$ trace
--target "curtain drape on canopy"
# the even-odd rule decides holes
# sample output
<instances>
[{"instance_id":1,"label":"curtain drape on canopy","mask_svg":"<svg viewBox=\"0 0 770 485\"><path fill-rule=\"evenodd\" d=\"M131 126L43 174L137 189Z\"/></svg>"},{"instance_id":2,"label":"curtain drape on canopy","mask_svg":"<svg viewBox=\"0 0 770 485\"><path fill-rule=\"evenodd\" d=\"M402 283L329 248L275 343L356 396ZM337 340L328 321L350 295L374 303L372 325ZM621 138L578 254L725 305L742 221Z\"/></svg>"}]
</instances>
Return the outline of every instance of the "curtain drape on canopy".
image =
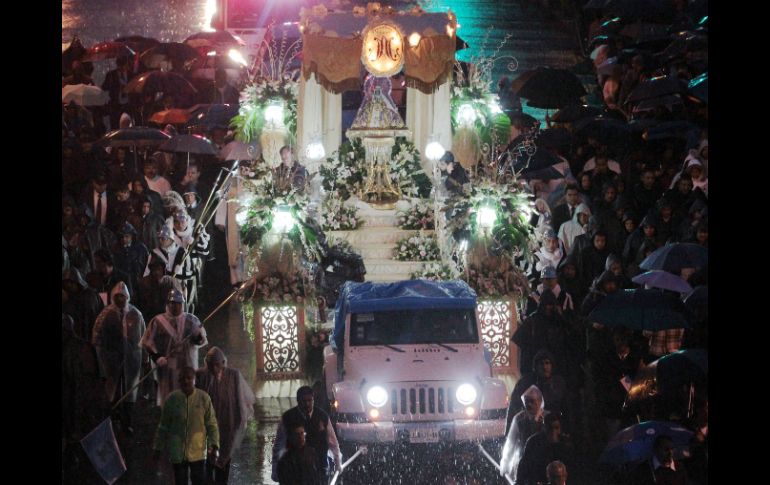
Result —
<instances>
[{"instance_id":1,"label":"curtain drape on canopy","mask_svg":"<svg viewBox=\"0 0 770 485\"><path fill-rule=\"evenodd\" d=\"M329 156L340 147L342 136L341 130L342 112L342 103L341 94L335 94L323 88L316 80L315 75L311 74L309 78L300 77L297 110L298 114L297 133L298 156L310 173L316 172L320 165L320 161L312 161L306 160L305 151L308 145L317 138L322 142L326 155Z\"/></svg>"},{"instance_id":2,"label":"curtain drape on canopy","mask_svg":"<svg viewBox=\"0 0 770 485\"><path fill-rule=\"evenodd\" d=\"M435 135L437 140L445 150L451 150L452 143L450 93L451 79L447 79L447 81L439 86L433 94L426 94L415 88L407 87L407 99L406 124L413 134L412 139L421 155L421 164L426 173L432 180L433 174L433 167L425 155L425 148L431 135Z\"/></svg>"}]
</instances>

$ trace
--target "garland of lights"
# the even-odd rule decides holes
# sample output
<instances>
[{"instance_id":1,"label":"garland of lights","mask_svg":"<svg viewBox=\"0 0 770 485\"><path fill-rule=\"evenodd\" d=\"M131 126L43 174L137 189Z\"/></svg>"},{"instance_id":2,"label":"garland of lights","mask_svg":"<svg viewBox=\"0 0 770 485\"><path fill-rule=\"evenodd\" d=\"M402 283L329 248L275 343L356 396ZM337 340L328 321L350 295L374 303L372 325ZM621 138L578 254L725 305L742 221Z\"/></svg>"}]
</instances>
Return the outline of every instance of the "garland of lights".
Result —
<instances>
[{"instance_id":1,"label":"garland of lights","mask_svg":"<svg viewBox=\"0 0 770 485\"><path fill-rule=\"evenodd\" d=\"M351 196L359 194L364 186L364 176L367 170L365 154L365 150L360 139L345 141L333 155L322 162L319 172L323 179L323 188L327 193L336 192L343 201L348 200ZM420 165L420 154L413 143L403 138L397 138L389 162L390 178L404 196L426 198L430 195L431 187L430 181Z\"/></svg>"}]
</instances>

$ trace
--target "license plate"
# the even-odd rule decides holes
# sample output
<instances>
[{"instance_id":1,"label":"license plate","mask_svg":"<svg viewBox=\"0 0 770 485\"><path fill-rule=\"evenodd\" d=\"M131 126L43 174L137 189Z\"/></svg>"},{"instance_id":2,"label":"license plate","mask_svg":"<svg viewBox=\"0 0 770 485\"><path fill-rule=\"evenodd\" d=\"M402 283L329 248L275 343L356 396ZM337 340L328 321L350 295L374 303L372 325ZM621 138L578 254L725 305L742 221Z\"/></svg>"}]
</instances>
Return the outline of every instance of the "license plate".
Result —
<instances>
[{"instance_id":1,"label":"license plate","mask_svg":"<svg viewBox=\"0 0 770 485\"><path fill-rule=\"evenodd\" d=\"M410 426L406 428L409 432L410 440L411 443L434 443L439 441L439 431L437 427L423 426Z\"/></svg>"}]
</instances>

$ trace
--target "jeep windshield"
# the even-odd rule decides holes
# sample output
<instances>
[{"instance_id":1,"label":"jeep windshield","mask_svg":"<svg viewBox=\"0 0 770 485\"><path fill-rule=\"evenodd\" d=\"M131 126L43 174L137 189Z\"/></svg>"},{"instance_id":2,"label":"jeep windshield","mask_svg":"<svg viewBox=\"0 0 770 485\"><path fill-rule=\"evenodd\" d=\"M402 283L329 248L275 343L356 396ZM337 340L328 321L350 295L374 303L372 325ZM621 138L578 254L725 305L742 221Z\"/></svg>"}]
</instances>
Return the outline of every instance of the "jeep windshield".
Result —
<instances>
[{"instance_id":1,"label":"jeep windshield","mask_svg":"<svg viewBox=\"0 0 770 485\"><path fill-rule=\"evenodd\" d=\"M413 344L457 344L478 343L479 339L474 309L422 309L418 310L401 310L351 314L350 346L398 345Z\"/></svg>"}]
</instances>

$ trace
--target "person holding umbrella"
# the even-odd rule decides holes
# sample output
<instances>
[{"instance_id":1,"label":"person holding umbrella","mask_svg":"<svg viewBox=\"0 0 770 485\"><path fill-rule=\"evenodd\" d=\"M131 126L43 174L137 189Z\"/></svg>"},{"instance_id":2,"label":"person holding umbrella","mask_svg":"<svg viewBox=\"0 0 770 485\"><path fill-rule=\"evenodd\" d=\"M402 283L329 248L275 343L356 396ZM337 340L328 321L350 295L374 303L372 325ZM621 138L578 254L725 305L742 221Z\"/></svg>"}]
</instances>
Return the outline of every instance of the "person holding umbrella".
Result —
<instances>
[{"instance_id":1,"label":"person holding umbrella","mask_svg":"<svg viewBox=\"0 0 770 485\"><path fill-rule=\"evenodd\" d=\"M108 105L110 120L110 129L116 129L119 125L119 121L121 114L127 111L129 100L128 95L124 90L130 78L130 66L128 57L119 55L116 59L116 69L108 71L102 84L102 89L108 92L110 96L110 100Z\"/></svg>"},{"instance_id":2,"label":"person holding umbrella","mask_svg":"<svg viewBox=\"0 0 770 485\"><path fill-rule=\"evenodd\" d=\"M689 483L688 476L684 464L674 459L674 443L671 437L667 435L660 435L655 438L653 445L653 456L640 464L633 470L630 476L630 483L634 485L684 485Z\"/></svg>"}]
</instances>

